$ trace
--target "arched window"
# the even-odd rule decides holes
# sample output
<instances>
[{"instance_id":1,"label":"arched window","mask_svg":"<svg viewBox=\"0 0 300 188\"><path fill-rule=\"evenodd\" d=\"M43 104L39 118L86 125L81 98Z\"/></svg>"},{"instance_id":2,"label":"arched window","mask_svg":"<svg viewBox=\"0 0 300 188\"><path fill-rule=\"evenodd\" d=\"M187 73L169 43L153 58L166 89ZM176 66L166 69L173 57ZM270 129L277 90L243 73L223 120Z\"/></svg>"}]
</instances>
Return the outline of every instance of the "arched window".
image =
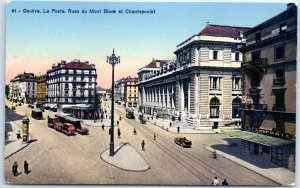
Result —
<instances>
[{"instance_id":1,"label":"arched window","mask_svg":"<svg viewBox=\"0 0 300 188\"><path fill-rule=\"evenodd\" d=\"M210 118L219 118L219 112L220 100L219 102L218 98L215 97L211 99L210 104Z\"/></svg>"},{"instance_id":2,"label":"arched window","mask_svg":"<svg viewBox=\"0 0 300 188\"><path fill-rule=\"evenodd\" d=\"M233 98L232 105L232 118L240 118L241 116L241 112L240 114L241 110L241 99L237 98L235 98L234 100Z\"/></svg>"}]
</instances>

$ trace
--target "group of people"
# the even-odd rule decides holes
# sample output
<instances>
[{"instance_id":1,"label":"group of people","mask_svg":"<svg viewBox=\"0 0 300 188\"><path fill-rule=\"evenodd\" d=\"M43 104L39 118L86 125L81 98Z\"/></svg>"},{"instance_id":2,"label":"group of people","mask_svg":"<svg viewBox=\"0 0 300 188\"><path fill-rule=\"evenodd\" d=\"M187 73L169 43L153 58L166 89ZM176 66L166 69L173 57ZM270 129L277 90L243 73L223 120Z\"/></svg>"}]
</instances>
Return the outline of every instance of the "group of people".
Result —
<instances>
[{"instance_id":1,"label":"group of people","mask_svg":"<svg viewBox=\"0 0 300 188\"><path fill-rule=\"evenodd\" d=\"M215 177L214 181L213 179L212 185L216 186L219 185L219 181L217 177ZM221 184L223 186L228 186L229 185L227 181L226 180L225 178Z\"/></svg>"},{"instance_id":2,"label":"group of people","mask_svg":"<svg viewBox=\"0 0 300 188\"><path fill-rule=\"evenodd\" d=\"M12 174L15 176L19 175L18 174L18 162L17 164L16 160L12 166ZM29 173L29 165L27 161L24 161L24 173L27 174Z\"/></svg>"}]
</instances>

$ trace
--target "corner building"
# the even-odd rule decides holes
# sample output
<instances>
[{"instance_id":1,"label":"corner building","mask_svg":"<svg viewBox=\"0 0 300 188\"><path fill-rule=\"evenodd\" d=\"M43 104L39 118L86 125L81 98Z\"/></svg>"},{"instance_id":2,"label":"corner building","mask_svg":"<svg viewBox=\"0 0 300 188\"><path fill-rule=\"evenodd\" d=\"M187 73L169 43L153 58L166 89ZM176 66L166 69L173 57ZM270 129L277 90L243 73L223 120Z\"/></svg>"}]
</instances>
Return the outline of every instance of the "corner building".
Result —
<instances>
[{"instance_id":1,"label":"corner building","mask_svg":"<svg viewBox=\"0 0 300 188\"><path fill-rule=\"evenodd\" d=\"M91 63L90 65L88 61L84 62L80 62L79 60L74 60L66 64L66 61L62 61L52 66L52 69L48 70L47 73L48 81L47 79L48 93L48 103L61 105L64 104L79 104L88 103L89 99L93 95L97 85L96 81L97 77L95 65Z\"/></svg>"},{"instance_id":2,"label":"corner building","mask_svg":"<svg viewBox=\"0 0 300 188\"><path fill-rule=\"evenodd\" d=\"M237 49L245 45L245 40L243 34L251 28L216 25L212 25L208 24L202 31L186 40L177 46L176 55L176 61L164 61L149 70L150 64L156 64L152 62L144 68L140 69L138 74L140 78L139 88L140 104L140 110L146 113L159 116L163 118L185 120L189 126L196 128L207 127L218 127L236 120L240 120L240 113L242 100L242 74L241 70L242 54Z\"/></svg>"}]
</instances>

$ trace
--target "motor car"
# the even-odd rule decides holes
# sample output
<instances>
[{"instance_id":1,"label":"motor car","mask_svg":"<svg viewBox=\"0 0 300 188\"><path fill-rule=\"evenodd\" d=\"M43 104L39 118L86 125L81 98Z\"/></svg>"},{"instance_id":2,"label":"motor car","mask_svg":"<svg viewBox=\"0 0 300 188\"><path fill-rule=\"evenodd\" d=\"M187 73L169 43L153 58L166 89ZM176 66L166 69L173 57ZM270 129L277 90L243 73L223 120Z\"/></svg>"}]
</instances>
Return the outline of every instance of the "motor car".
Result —
<instances>
[{"instance_id":1,"label":"motor car","mask_svg":"<svg viewBox=\"0 0 300 188\"><path fill-rule=\"evenodd\" d=\"M185 138L187 137L175 137L174 140L174 142L182 147L191 147L192 146L192 142L189 140Z\"/></svg>"}]
</instances>

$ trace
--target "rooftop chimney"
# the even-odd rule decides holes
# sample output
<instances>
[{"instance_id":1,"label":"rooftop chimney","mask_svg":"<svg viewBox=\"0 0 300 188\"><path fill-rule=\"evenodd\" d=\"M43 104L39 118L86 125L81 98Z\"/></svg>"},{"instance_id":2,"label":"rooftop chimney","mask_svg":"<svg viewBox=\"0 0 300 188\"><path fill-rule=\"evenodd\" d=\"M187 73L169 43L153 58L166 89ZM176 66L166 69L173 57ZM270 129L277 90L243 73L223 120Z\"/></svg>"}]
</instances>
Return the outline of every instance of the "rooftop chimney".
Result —
<instances>
[{"instance_id":1,"label":"rooftop chimney","mask_svg":"<svg viewBox=\"0 0 300 188\"><path fill-rule=\"evenodd\" d=\"M288 3L287 5L287 9L289 9L295 6L295 3Z\"/></svg>"},{"instance_id":2,"label":"rooftop chimney","mask_svg":"<svg viewBox=\"0 0 300 188\"><path fill-rule=\"evenodd\" d=\"M157 68L160 67L160 62L158 61L156 61L156 66Z\"/></svg>"}]
</instances>

